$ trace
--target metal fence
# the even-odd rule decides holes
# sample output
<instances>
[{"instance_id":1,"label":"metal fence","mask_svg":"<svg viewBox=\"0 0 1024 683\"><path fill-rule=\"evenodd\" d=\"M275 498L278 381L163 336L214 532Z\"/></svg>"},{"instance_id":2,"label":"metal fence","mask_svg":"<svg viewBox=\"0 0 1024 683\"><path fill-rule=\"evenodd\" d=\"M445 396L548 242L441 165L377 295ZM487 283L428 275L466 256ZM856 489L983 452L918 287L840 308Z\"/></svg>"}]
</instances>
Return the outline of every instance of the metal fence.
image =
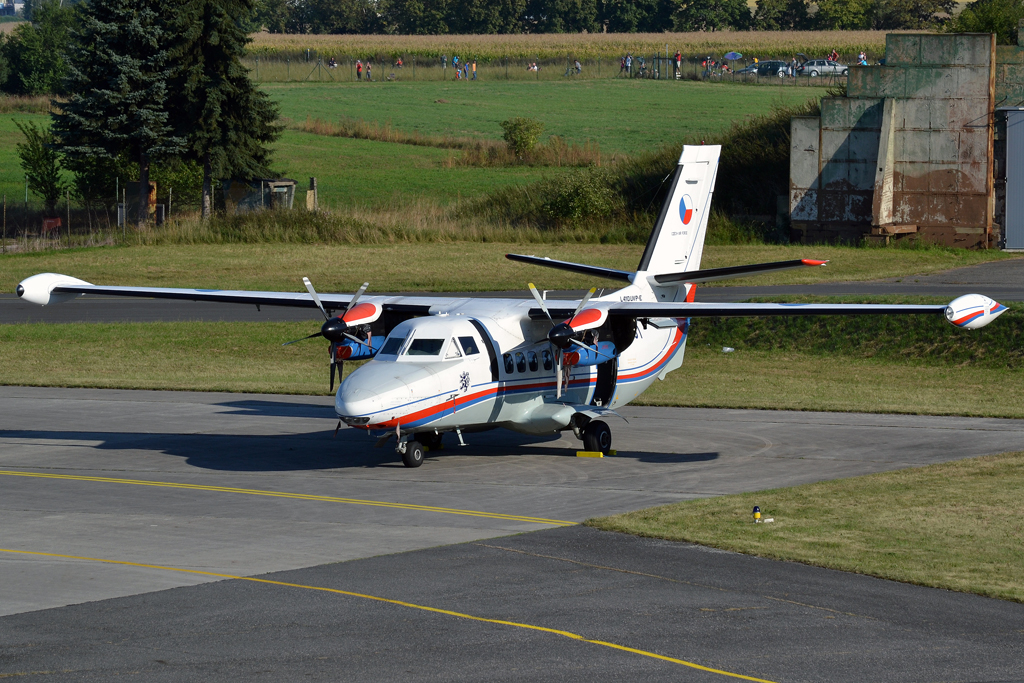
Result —
<instances>
[{"instance_id":1,"label":"metal fence","mask_svg":"<svg viewBox=\"0 0 1024 683\"><path fill-rule=\"evenodd\" d=\"M251 56L244 61L256 82L361 82L482 80L537 81L608 79L627 79L720 81L779 86L827 86L847 80L845 76L834 75L813 77L806 75L742 73L744 69L755 64L753 58L726 62L712 54L712 65L708 65L709 55L684 55L677 65L673 54L632 55L627 66L624 59L576 59L572 56L562 59L505 58L475 61L475 71L473 58L460 59L458 65L453 64L453 54L443 58L414 55L331 55L309 50L295 56L287 57ZM792 59L765 57L758 61L788 61Z\"/></svg>"}]
</instances>

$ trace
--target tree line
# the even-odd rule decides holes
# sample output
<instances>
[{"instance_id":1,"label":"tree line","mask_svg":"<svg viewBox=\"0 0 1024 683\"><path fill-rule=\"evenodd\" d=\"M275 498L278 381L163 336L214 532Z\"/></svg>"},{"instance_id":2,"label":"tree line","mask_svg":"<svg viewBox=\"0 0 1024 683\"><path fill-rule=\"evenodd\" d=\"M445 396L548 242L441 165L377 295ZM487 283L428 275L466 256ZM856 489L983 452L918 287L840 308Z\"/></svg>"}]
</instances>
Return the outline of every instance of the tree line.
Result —
<instances>
[{"instance_id":1,"label":"tree line","mask_svg":"<svg viewBox=\"0 0 1024 683\"><path fill-rule=\"evenodd\" d=\"M407 34L412 35L595 32L629 33L636 32L743 30L843 30L956 29L959 25L953 16L956 0L758 0L752 9L745 0L258 0L251 22L254 28L276 33L320 34ZM977 0L967 5L969 22L964 30L984 30L999 33L1004 42L1016 34L1016 20L1024 15L1022 0Z\"/></svg>"},{"instance_id":2,"label":"tree line","mask_svg":"<svg viewBox=\"0 0 1024 683\"><path fill-rule=\"evenodd\" d=\"M238 19L254 15L254 0L87 0L70 6L57 0L43 0L32 7L32 25L19 28L3 48L7 69L5 87L10 92L60 94L53 104L50 128L20 125L27 139L17 149L31 186L50 208L65 191L72 191L88 206L98 202L108 205L119 179L135 178L139 185L138 207L146 207L152 164L183 177L201 178L202 215L207 218L212 208L212 182L217 178L267 176L270 144L279 134L277 106L252 83L241 60L249 40L249 27ZM142 225L148 213L141 209L135 219ZM64 186L65 170L74 177L69 186ZM11 50L12 42L24 51Z\"/></svg>"}]
</instances>

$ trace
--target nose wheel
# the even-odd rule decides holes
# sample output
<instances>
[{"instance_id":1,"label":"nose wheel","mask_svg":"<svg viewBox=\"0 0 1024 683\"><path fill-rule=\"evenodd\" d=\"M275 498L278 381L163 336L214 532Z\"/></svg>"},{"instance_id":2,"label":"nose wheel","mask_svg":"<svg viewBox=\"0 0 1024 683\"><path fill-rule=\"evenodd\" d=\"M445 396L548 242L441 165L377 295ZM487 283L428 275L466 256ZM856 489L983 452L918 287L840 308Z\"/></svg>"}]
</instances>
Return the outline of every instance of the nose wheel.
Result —
<instances>
[{"instance_id":1,"label":"nose wheel","mask_svg":"<svg viewBox=\"0 0 1024 683\"><path fill-rule=\"evenodd\" d=\"M598 420L592 420L584 427L583 436L584 447L586 451L600 452L607 456L610 453L612 442L611 430L605 422Z\"/></svg>"},{"instance_id":2,"label":"nose wheel","mask_svg":"<svg viewBox=\"0 0 1024 683\"><path fill-rule=\"evenodd\" d=\"M403 464L407 467L414 468L422 465L424 458L424 447L417 441L409 441L404 444L405 448L401 453Z\"/></svg>"}]
</instances>

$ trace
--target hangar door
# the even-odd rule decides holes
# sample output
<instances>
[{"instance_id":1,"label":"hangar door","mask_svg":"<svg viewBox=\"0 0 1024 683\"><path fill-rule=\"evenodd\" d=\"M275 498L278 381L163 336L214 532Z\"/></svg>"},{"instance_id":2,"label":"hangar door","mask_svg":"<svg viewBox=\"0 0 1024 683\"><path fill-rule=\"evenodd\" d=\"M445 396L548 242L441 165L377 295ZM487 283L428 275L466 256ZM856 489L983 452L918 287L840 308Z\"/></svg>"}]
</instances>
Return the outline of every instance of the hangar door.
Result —
<instances>
[{"instance_id":1,"label":"hangar door","mask_svg":"<svg viewBox=\"0 0 1024 683\"><path fill-rule=\"evenodd\" d=\"M1006 192L1005 249L1024 249L1024 110L1008 110L1006 114L1007 145L1006 156Z\"/></svg>"}]
</instances>

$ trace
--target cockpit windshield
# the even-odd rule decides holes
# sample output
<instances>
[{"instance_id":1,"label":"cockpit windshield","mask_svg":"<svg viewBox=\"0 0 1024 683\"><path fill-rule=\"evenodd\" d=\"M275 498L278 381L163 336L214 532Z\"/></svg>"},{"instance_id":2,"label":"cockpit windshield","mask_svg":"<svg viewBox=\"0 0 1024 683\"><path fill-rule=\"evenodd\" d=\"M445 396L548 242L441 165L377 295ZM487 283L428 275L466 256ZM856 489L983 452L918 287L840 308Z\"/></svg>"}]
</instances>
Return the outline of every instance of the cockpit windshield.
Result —
<instances>
[{"instance_id":1,"label":"cockpit windshield","mask_svg":"<svg viewBox=\"0 0 1024 683\"><path fill-rule=\"evenodd\" d=\"M406 340L405 337L391 337L387 339L379 353L382 355L396 355L401 349Z\"/></svg>"},{"instance_id":2,"label":"cockpit windshield","mask_svg":"<svg viewBox=\"0 0 1024 683\"><path fill-rule=\"evenodd\" d=\"M446 339L417 338L412 341L405 355L414 356L435 356L439 355Z\"/></svg>"}]
</instances>

